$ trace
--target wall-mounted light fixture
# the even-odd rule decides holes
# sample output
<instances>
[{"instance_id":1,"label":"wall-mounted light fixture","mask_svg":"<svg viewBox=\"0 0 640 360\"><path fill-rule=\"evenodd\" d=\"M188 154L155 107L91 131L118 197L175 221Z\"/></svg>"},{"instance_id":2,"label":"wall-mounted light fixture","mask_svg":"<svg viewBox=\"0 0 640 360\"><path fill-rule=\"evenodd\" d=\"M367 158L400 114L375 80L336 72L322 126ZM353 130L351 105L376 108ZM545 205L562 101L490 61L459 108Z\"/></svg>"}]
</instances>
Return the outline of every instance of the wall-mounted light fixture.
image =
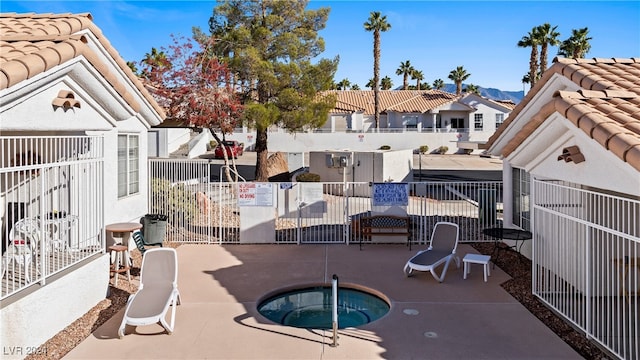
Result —
<instances>
[{"instance_id":1,"label":"wall-mounted light fixture","mask_svg":"<svg viewBox=\"0 0 640 360\"><path fill-rule=\"evenodd\" d=\"M65 111L74 107L78 108L82 107L80 101L75 99L75 96L73 92L68 90L60 90L56 98L52 101L52 105L56 108L61 106Z\"/></svg>"},{"instance_id":2,"label":"wall-mounted light fixture","mask_svg":"<svg viewBox=\"0 0 640 360\"><path fill-rule=\"evenodd\" d=\"M580 152L580 150L578 146L571 146L569 147L563 148L562 153L557 159L558 161L563 160L566 162L573 162L577 164L582 162L586 160L585 159L584 155Z\"/></svg>"}]
</instances>

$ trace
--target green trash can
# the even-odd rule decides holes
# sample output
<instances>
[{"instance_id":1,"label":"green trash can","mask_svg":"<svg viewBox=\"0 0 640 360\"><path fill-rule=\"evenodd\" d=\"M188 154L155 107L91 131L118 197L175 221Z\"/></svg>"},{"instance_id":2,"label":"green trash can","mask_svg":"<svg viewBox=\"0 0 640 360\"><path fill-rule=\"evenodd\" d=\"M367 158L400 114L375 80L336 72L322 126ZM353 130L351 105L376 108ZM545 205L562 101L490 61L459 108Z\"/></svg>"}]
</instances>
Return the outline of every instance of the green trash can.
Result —
<instances>
[{"instance_id":1,"label":"green trash can","mask_svg":"<svg viewBox=\"0 0 640 360\"><path fill-rule=\"evenodd\" d=\"M143 224L142 232L144 239L144 245L155 245L162 244L165 237L167 224L167 215L159 214L146 214L143 219Z\"/></svg>"}]
</instances>

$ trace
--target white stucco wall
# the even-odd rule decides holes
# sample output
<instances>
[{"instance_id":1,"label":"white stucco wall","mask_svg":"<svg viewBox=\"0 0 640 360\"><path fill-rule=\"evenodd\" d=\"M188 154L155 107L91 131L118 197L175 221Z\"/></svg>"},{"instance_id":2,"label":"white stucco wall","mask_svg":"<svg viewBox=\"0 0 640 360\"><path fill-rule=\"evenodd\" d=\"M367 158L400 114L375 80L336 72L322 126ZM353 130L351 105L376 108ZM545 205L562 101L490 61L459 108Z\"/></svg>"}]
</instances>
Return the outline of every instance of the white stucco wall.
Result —
<instances>
[{"instance_id":1,"label":"white stucco wall","mask_svg":"<svg viewBox=\"0 0 640 360\"><path fill-rule=\"evenodd\" d=\"M554 114L524 141L523 145L506 158L513 167L523 168L537 178L561 180L594 188L636 196L640 196L640 177L637 171L572 124L572 123L558 113ZM557 160L563 149L570 146L578 146L585 158L584 162L578 163L561 161Z\"/></svg>"},{"instance_id":2,"label":"white stucco wall","mask_svg":"<svg viewBox=\"0 0 640 360\"><path fill-rule=\"evenodd\" d=\"M32 293L2 308L1 313L3 326L0 330L3 350L2 359L21 359L29 355L29 350L33 351L67 326L87 312L106 297L109 280L109 260L108 255L103 255L98 258L59 279L51 282ZM46 351L46 347L39 350Z\"/></svg>"},{"instance_id":3,"label":"white stucco wall","mask_svg":"<svg viewBox=\"0 0 640 360\"><path fill-rule=\"evenodd\" d=\"M105 134L105 161L104 168L105 180L104 184L105 218L105 224L130 221L137 222L147 213L148 189L148 180L147 151L147 136L146 129L135 119L119 122L119 129L110 131ZM139 182L140 191L136 194L120 198L118 196L117 139L118 134L134 134L139 135L140 156L139 157Z\"/></svg>"},{"instance_id":4,"label":"white stucco wall","mask_svg":"<svg viewBox=\"0 0 640 360\"><path fill-rule=\"evenodd\" d=\"M449 148L448 153L454 153L458 150L456 146L458 132L451 132L435 133L410 131L399 133L349 133L345 132L325 133L300 133L290 134L284 131L268 132L268 151L273 152L305 152L331 150L370 151L374 149L378 149L383 145L389 145L392 150L414 150L423 145L427 145L430 152L443 145ZM255 133L249 132L245 133L234 133L225 137L229 140L236 140L245 143L245 148L253 149L255 145ZM493 132L474 132L465 136L464 140L483 142L489 139Z\"/></svg>"},{"instance_id":5,"label":"white stucco wall","mask_svg":"<svg viewBox=\"0 0 640 360\"><path fill-rule=\"evenodd\" d=\"M412 172L413 166L413 154L411 150L395 150L379 151L333 151L309 152L309 172L319 174L322 182L383 182L391 180L395 182L407 182L412 180L413 176ZM343 167L328 167L327 155L336 158L343 156L347 158L347 166ZM369 196L368 189L359 188L363 193L354 193L358 196Z\"/></svg>"}]
</instances>

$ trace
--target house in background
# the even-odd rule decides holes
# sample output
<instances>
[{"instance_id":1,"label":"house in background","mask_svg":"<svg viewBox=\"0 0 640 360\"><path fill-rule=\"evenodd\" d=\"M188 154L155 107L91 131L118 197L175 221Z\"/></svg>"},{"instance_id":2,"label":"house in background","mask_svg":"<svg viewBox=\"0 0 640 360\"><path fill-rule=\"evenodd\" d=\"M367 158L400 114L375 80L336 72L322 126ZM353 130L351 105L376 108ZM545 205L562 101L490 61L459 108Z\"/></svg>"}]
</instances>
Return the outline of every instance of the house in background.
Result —
<instances>
[{"instance_id":1,"label":"house in background","mask_svg":"<svg viewBox=\"0 0 640 360\"><path fill-rule=\"evenodd\" d=\"M466 93L459 96L439 90L382 90L380 94L380 117L378 128L388 132L401 131L436 132L458 132L462 133L485 132L492 134L508 115L515 105L510 102L501 102L485 98L473 93ZM335 108L330 112L328 120L322 128L328 131L375 131L374 116L374 92L362 90L339 90L327 92L336 96L337 100Z\"/></svg>"},{"instance_id":2,"label":"house in background","mask_svg":"<svg viewBox=\"0 0 640 360\"><path fill-rule=\"evenodd\" d=\"M514 103L491 100L472 93L466 93L459 96L439 90L380 90L380 114L378 128L374 125L374 92L365 90L337 90L326 92L337 97L336 106L330 112L326 123L315 132L313 141L327 145L319 150L333 149L333 138L339 144L353 144L347 149L366 150L376 149L383 144L391 145L395 149L415 149L427 143L433 152L440 146L450 147L455 152L465 150L475 150L489 138L509 114L515 105ZM349 141L339 135L346 132L353 138L355 133L362 133L357 141ZM362 138L371 139L371 147L359 146Z\"/></svg>"},{"instance_id":3,"label":"house in background","mask_svg":"<svg viewBox=\"0 0 640 360\"><path fill-rule=\"evenodd\" d=\"M162 122L165 114L95 24L90 14L25 14L5 13L0 15L0 230L2 246L2 283L0 302L1 336L4 349L21 349L22 353L4 354L13 357L25 357L26 347L38 347L107 297L110 259L104 250L111 240L105 236L104 226L109 223L139 220L147 211L147 135L149 128Z\"/></svg>"},{"instance_id":4,"label":"house in background","mask_svg":"<svg viewBox=\"0 0 640 360\"><path fill-rule=\"evenodd\" d=\"M504 224L508 227L517 227L533 231L533 240L524 245L523 251L533 260L533 292L544 302L620 358L638 359L638 322L640 277L640 59L568 59L558 58L488 141L488 153L503 157L504 207Z\"/></svg>"},{"instance_id":5,"label":"house in background","mask_svg":"<svg viewBox=\"0 0 640 360\"><path fill-rule=\"evenodd\" d=\"M306 152L331 150L342 151L369 151L378 149L384 144L395 150L415 150L427 144L431 152L438 152L439 147L447 147L449 153L478 152L516 105L510 101L500 101L488 99L473 93L466 93L459 96L439 90L386 90L380 92L380 117L377 129L374 123L374 91L346 90L326 92L335 95L337 99L335 107L329 112L326 122L321 128L291 133L274 125L269 131L269 151L301 154ZM255 146L256 132L245 127L236 129L233 133L227 135L227 139L242 142L249 151ZM194 138L193 146L189 146L190 157L196 157L204 152L193 148L199 144ZM163 128L183 126L169 123L155 127L154 131L167 131ZM163 133L158 132L157 136L160 149L165 146ZM200 143L206 143L208 139L202 138ZM168 153L159 150L157 154Z\"/></svg>"}]
</instances>

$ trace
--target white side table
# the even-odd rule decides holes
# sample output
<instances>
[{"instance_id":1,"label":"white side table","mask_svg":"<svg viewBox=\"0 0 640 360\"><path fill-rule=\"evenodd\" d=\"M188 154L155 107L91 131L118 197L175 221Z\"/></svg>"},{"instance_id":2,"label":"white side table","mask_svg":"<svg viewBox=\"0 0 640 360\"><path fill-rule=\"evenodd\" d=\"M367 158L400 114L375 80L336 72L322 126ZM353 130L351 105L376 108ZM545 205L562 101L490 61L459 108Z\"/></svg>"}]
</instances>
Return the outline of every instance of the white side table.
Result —
<instances>
[{"instance_id":1,"label":"white side table","mask_svg":"<svg viewBox=\"0 0 640 360\"><path fill-rule=\"evenodd\" d=\"M484 267L484 281L487 282L487 276L490 276L490 271L489 264L491 257L487 255L474 254L470 253L465 255L463 259L464 269L464 274L463 278L466 279L469 272L470 274L469 264L471 263L478 264L482 264Z\"/></svg>"}]
</instances>

